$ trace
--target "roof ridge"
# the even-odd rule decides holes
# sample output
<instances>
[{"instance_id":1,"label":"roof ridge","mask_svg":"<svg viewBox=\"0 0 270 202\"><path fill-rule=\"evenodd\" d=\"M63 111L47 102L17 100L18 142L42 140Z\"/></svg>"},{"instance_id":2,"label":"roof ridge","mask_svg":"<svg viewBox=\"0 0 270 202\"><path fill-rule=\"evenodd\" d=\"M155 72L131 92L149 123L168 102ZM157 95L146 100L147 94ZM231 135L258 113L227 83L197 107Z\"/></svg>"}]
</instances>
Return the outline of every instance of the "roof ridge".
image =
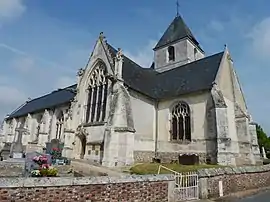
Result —
<instances>
[{"instance_id":1,"label":"roof ridge","mask_svg":"<svg viewBox=\"0 0 270 202\"><path fill-rule=\"evenodd\" d=\"M68 86L63 88L59 88L56 90L51 91L50 93L46 93L46 94L32 99L29 101L25 101L28 103L29 103L36 100L40 99L54 93L64 90L69 90L67 89L73 86L78 85L76 84L72 84L74 85L70 85Z\"/></svg>"}]
</instances>

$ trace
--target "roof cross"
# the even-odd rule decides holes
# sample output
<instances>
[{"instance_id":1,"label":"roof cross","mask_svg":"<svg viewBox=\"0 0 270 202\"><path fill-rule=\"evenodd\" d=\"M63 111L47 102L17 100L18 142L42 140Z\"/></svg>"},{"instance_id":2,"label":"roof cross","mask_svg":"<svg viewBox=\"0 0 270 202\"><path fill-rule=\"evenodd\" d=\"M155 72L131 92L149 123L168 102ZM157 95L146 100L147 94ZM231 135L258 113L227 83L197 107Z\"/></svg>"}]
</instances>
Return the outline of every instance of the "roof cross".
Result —
<instances>
[{"instance_id":1,"label":"roof cross","mask_svg":"<svg viewBox=\"0 0 270 202\"><path fill-rule=\"evenodd\" d=\"M176 3L177 14L176 14L178 18L179 14L179 1L177 0Z\"/></svg>"}]
</instances>

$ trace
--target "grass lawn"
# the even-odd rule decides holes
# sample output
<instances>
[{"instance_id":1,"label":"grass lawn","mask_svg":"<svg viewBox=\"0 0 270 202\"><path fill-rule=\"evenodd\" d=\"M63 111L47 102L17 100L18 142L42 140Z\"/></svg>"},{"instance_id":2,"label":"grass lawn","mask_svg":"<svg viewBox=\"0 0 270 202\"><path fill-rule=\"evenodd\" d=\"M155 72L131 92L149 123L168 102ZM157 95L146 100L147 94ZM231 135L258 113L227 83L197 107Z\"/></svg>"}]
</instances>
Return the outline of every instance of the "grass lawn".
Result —
<instances>
[{"instance_id":1,"label":"grass lawn","mask_svg":"<svg viewBox=\"0 0 270 202\"><path fill-rule=\"evenodd\" d=\"M195 171L199 169L208 168L214 168L223 167L225 166L215 165L208 165L204 164L196 165L192 165L186 166L188 165L172 164L168 164L150 163L140 163L142 164L137 164L130 168L130 172L133 174L143 175L148 174L156 174L158 173L159 165L162 165L168 168L177 172L182 172ZM171 172L167 170L163 169L162 168L160 174L171 174Z\"/></svg>"}]
</instances>

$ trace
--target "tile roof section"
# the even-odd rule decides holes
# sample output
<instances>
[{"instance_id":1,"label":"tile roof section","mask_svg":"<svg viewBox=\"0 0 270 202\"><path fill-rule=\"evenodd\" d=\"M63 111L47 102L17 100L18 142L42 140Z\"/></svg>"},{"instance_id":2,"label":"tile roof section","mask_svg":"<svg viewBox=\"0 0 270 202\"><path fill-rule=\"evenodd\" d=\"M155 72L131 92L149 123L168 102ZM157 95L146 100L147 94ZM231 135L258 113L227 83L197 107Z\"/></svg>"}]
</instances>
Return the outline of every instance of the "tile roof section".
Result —
<instances>
[{"instance_id":1,"label":"tile roof section","mask_svg":"<svg viewBox=\"0 0 270 202\"><path fill-rule=\"evenodd\" d=\"M188 38L196 45L201 49L198 42L187 25L186 24L181 16L176 16L163 35L155 47L154 50L160 48L169 44L185 38Z\"/></svg>"}]
</instances>

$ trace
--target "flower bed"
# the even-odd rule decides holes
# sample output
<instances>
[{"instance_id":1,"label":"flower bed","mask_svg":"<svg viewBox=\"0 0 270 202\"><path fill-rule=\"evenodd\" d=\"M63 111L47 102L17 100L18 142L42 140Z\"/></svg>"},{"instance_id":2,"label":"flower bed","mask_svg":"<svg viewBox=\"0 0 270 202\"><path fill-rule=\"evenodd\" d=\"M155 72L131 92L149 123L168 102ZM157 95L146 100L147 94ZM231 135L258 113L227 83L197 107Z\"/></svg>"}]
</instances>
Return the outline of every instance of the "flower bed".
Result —
<instances>
[{"instance_id":1,"label":"flower bed","mask_svg":"<svg viewBox=\"0 0 270 202\"><path fill-rule=\"evenodd\" d=\"M46 155L38 155L33 158L33 162L34 162L38 165L38 169L35 169L31 171L31 176L34 177L53 177L57 176L58 172L59 171L48 163L48 159Z\"/></svg>"}]
</instances>

